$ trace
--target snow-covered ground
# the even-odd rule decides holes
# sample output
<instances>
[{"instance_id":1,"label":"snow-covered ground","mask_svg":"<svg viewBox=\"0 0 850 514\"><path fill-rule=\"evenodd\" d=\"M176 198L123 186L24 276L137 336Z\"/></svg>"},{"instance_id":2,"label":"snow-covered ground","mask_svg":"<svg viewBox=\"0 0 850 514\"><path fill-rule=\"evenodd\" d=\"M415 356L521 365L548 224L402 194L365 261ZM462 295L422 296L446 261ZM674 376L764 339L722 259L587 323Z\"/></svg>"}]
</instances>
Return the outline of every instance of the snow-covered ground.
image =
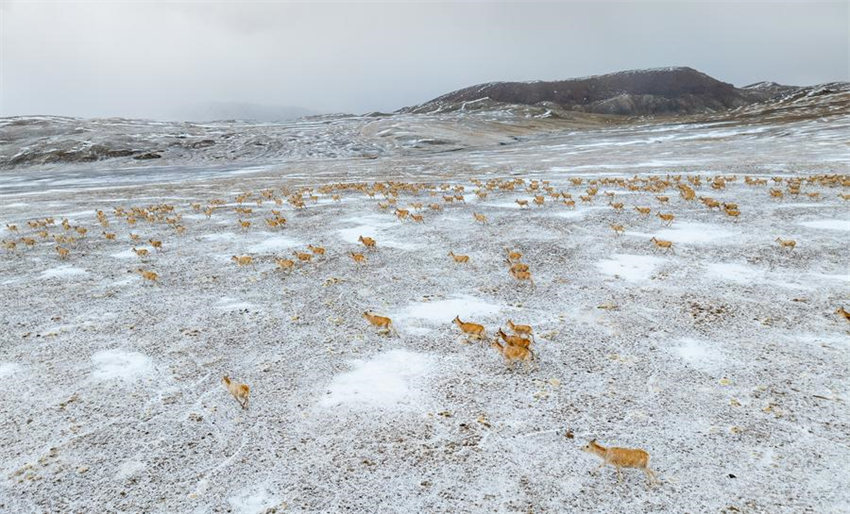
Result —
<instances>
[{"instance_id":1,"label":"snow-covered ground","mask_svg":"<svg viewBox=\"0 0 850 514\"><path fill-rule=\"evenodd\" d=\"M722 191L697 186L697 194L739 204L741 215L736 221L668 190L671 204L661 207L653 193L601 183L594 202L569 208L547 197L544 206L519 209L514 200L531 198L530 192L493 190L484 201L474 197L472 179L536 177L578 199L592 179L677 174L688 155L657 155L624 132L602 152L576 161L562 137L509 151L500 147L427 157L286 163L237 175L212 171L193 181L191 168L117 182L122 170L79 171L66 186L24 172L0 193L0 241L36 237L37 244L0 251L0 377L7 382L0 400L0 511L282 511L453 512L486 511L612 512L637 511L841 512L850 508L850 493L842 482L849 461L850 324L834 312L840 305L850 309L850 202L838 197L850 188L804 183L800 197L770 200L767 186L745 186L743 177L845 172L838 153L778 162L767 154L733 166L746 143L791 154L781 141L753 131L704 142L721 161L709 161L701 175L737 175ZM400 221L361 191L342 190L339 203L315 189L304 210L257 199L260 191L344 182L389 180L465 186L466 203L446 204L441 212L427 209L428 203L442 203L442 191L399 192L398 207L422 202L424 222ZM485 343L463 341L452 318L484 324L490 337L509 320L534 325L536 361L532 368L510 367ZM579 450L591 437L610 445L645 448L663 484L648 490L641 472L627 470L622 484L611 467L591 476L598 460ZM113 210L169 203L187 231L181 236L165 223L139 220L132 228ZM52 242L26 223L55 216L47 237L66 234L60 220L89 229L60 261ZM276 270L274 262L310 245L325 246L327 254L288 273ZM506 273L505 248L521 251L536 284L519 284ZM220 383L224 374L251 385L251 406L243 411ZM361 317L367 309L393 318L397 334L381 335ZM189 206L218 198L227 201L208 218ZM236 194L251 190L251 214L234 213ZM284 228L272 229L263 222L275 209L288 220ZM674 252L655 251L652 236L673 241ZM377 248L368 252L356 242L360 234L376 238ZM606 190L627 205L622 213L607 206ZM144 284L137 268L158 272L158 284ZM232 255L252 255L255 264L241 267L230 261ZM659 210L677 216L669 228L654 216ZM798 241L795 250L780 249L776 237ZM356 265L350 251L365 251L367 264ZM454 263L448 251L471 256L469 263ZM110 226L99 226L94 210L104 210ZM632 206L650 206L653 216L641 217ZM162 252L148 245L148 239L163 240ZM624 235L614 235L612 223L625 225ZM149 249L149 256L139 258L131 247ZM473 211L487 216L487 224L475 222ZM254 222L242 230L238 218Z\"/></svg>"}]
</instances>

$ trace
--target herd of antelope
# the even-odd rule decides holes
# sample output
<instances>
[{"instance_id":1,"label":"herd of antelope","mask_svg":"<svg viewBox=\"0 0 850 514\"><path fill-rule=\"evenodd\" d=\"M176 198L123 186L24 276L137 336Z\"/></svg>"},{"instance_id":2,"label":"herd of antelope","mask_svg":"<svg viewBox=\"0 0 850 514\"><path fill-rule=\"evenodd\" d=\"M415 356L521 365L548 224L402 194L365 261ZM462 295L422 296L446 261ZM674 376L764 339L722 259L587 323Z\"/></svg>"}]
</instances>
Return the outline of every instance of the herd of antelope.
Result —
<instances>
[{"instance_id":1,"label":"herd of antelope","mask_svg":"<svg viewBox=\"0 0 850 514\"><path fill-rule=\"evenodd\" d=\"M561 205L569 209L576 209L575 193L583 205L596 203L601 189L614 218L607 220L615 238L625 234L628 225L647 224L670 228L678 219L671 198L678 196L682 206L696 205L735 223L745 215L736 202L721 202L710 196L697 196L697 189L720 191L738 180L737 176L664 175L637 177L569 178L569 186L581 190L572 192L557 189L547 180L505 179L471 180L477 203L482 204L498 194L514 195L525 192L528 198L513 198L522 213ZM186 212L201 214L208 220L230 213L232 226L240 232L255 230L259 226L275 231L287 230L293 223L282 214L286 207L296 220L299 213L324 197L338 203L344 195L363 195L374 203L379 212L385 212L400 222L421 226L447 209L466 208L467 191L464 185L393 182L327 184L318 187L270 188L239 194L231 201L219 198L189 204ZM160 284L160 274L153 266L160 254L166 254L189 230L179 207L164 203L142 206L113 208L111 214L97 209L95 216L104 243L112 245L126 244L144 266L129 270L138 273L143 283ZM53 217L26 221L26 227L12 223L6 224L6 232L13 237L2 239L2 246L9 255L49 246L60 260L71 260L87 252L96 232L63 219L57 224ZM456 317L452 321L466 342L473 340L486 342L511 366L521 362L529 366L535 360L533 327L508 320L505 327L498 327L489 339L485 325ZM757 188L773 183L764 197L773 201L803 196L811 201L821 201L827 194L823 191L803 191L815 187L829 189L850 187L850 175L814 175L806 177L743 178L746 186ZM650 483L658 481L648 466L649 454L643 450L600 446L594 439L584 449L616 468L619 478L621 468L638 468L645 472ZM288 256L272 256L277 270L291 272L298 266L313 266L332 257L333 248L310 244ZM351 258L353 269L370 266L370 255L380 255L381 243L372 237L360 235L355 247L349 247L341 254ZM510 277L519 284L526 283L535 288L532 272L520 251L506 247L504 259ZM248 407L249 386L224 376L221 382L244 410ZM366 310L361 316L382 334L398 334L391 318ZM676 242L655 236L648 240L647 250L674 252ZM462 268L471 264L471 255L455 252L455 248L443 248L452 262ZM236 267L255 267L260 256L245 254L230 257ZM649 201L626 206L626 193L644 193L658 203L656 211ZM488 230L492 220L476 209L471 215L480 230ZM778 235L775 240L783 251L793 252L798 242ZM418 197L431 196L431 201L401 202L404 196ZM835 313L850 322L850 313L842 306ZM850 200L850 194L838 193L841 200Z\"/></svg>"}]
</instances>

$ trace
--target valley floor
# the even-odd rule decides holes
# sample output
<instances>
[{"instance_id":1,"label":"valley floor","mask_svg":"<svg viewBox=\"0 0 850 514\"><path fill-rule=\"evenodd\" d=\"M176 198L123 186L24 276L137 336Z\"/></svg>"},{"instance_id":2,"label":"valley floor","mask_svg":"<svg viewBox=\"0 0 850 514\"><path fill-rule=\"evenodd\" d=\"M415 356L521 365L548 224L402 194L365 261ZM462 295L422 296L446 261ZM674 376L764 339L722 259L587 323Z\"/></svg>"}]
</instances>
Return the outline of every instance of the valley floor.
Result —
<instances>
[{"instance_id":1,"label":"valley floor","mask_svg":"<svg viewBox=\"0 0 850 514\"><path fill-rule=\"evenodd\" d=\"M0 511L263 511L464 512L475 511L624 512L847 512L850 427L847 378L850 373L850 323L834 312L850 303L850 202L838 196L849 189L804 183L799 197L769 198L771 169L711 169L738 179L715 191L704 180L696 194L740 204L737 221L669 189L669 205L661 205L654 194L602 183L592 204L579 201L591 179L635 176L634 169L541 170L529 163L480 169L480 154L437 167L395 160L375 174L340 164L322 176L321 163L192 181L115 185L105 181L66 188L6 192L0 203L0 240L36 239L35 245L0 251L0 378ZM402 221L359 190L320 195L303 209L253 201L266 188L293 190L303 185L392 179L464 187L465 203L452 202L439 211L422 208L423 222ZM483 323L490 337L510 319L535 326L535 365L509 367L487 343L465 343L451 319ZM592 476L598 460L579 449L593 437L604 445L645 448L662 483L647 489L641 472L627 469L621 484L610 466ZM171 204L186 230L181 236L165 223L128 222L113 209ZM59 222L86 228L64 260L26 221L54 217L48 236L66 234ZM530 176L577 200L573 209L547 196L543 206L519 207L516 199L531 199ZM274 262L310 245L324 246L327 254L286 274ZM505 248L522 252L536 284L517 283L506 271ZM476 198L472 179L524 178L524 186ZM250 407L243 411L219 382L225 373L252 386ZM399 194L398 207L443 202L440 189ZM381 335L360 316L366 309L393 318L398 335ZM377 239L362 267L349 258L360 235ZM275 208L287 219L286 227L272 230L264 221ZM235 196L248 190L251 213L236 214ZM225 200L209 218L189 204ZM651 237L673 241L675 252L656 251ZM746 175L769 178L766 187L743 184ZM138 268L157 272L157 284L145 284ZM780 249L776 237L797 240L795 250ZM608 206L607 190L625 207L621 213ZM251 255L255 264L239 267L232 256ZM660 211L676 215L668 228L655 215ZM454 263L448 251L471 256L467 264ZM105 212L110 226L101 228L95 210ZM640 216L634 206L651 206L652 216ZM814 164L805 170L830 173L830 166ZM625 234L616 237L609 225L624 224ZM162 239L162 252L144 242ZM140 259L132 247L151 252Z\"/></svg>"}]
</instances>

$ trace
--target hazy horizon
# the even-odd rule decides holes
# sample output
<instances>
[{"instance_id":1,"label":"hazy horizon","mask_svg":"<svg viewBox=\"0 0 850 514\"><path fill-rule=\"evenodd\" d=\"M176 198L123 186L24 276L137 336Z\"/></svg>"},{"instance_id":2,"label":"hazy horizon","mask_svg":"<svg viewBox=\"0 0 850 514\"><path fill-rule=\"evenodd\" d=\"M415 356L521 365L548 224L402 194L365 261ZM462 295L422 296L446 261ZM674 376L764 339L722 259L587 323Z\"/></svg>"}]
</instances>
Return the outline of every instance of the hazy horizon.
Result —
<instances>
[{"instance_id":1,"label":"hazy horizon","mask_svg":"<svg viewBox=\"0 0 850 514\"><path fill-rule=\"evenodd\" d=\"M321 113L389 111L424 102L454 89L491 81L557 80L632 69L687 65L738 87L763 80L798 85L850 80L850 9L847 2L606 2L514 3L496 2L420 3L156 2L3 1L0 5L0 116L34 114L90 117L117 116L174 120L189 108L213 104L252 104L261 108L293 107Z\"/></svg>"}]
</instances>

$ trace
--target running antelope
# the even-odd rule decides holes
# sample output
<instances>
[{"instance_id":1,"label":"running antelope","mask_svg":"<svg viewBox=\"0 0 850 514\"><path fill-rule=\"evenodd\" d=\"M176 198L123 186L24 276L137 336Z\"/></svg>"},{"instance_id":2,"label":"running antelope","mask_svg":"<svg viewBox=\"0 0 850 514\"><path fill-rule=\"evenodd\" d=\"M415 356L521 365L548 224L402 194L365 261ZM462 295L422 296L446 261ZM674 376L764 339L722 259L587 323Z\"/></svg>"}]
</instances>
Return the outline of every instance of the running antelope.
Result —
<instances>
[{"instance_id":1,"label":"running antelope","mask_svg":"<svg viewBox=\"0 0 850 514\"><path fill-rule=\"evenodd\" d=\"M534 358L534 354L530 349L509 344L505 345L502 344L496 339L489 344L500 353L504 358L507 364L510 365L517 361L523 361L529 364Z\"/></svg>"},{"instance_id":2,"label":"running antelope","mask_svg":"<svg viewBox=\"0 0 850 514\"><path fill-rule=\"evenodd\" d=\"M295 262L290 259L285 259L279 258L275 259L278 269L284 270L291 271L294 267Z\"/></svg>"},{"instance_id":3,"label":"running antelope","mask_svg":"<svg viewBox=\"0 0 850 514\"><path fill-rule=\"evenodd\" d=\"M362 315L370 324L381 329L381 332L385 333L389 333L395 331L392 325L392 321L389 317L381 316L372 313L368 311L364 311Z\"/></svg>"},{"instance_id":4,"label":"running antelope","mask_svg":"<svg viewBox=\"0 0 850 514\"><path fill-rule=\"evenodd\" d=\"M453 253L453 251L450 251L447 255L451 256L456 263L465 263L469 262L469 256L467 255L458 255Z\"/></svg>"},{"instance_id":5,"label":"running antelope","mask_svg":"<svg viewBox=\"0 0 850 514\"><path fill-rule=\"evenodd\" d=\"M253 264L253 258L250 256L244 255L246 256L235 256L235 255L230 258L234 262L239 266L245 266Z\"/></svg>"},{"instance_id":6,"label":"running antelope","mask_svg":"<svg viewBox=\"0 0 850 514\"><path fill-rule=\"evenodd\" d=\"M660 240L654 237L650 240L650 241L654 243L655 244L657 248L661 248L669 251L673 249L673 242L665 240Z\"/></svg>"},{"instance_id":7,"label":"running antelope","mask_svg":"<svg viewBox=\"0 0 850 514\"><path fill-rule=\"evenodd\" d=\"M534 338L532 325L514 324L511 319L507 320L507 325L513 332L517 334Z\"/></svg>"},{"instance_id":8,"label":"running antelope","mask_svg":"<svg viewBox=\"0 0 850 514\"><path fill-rule=\"evenodd\" d=\"M365 247L370 248L374 248L376 247L376 243L374 239L370 237L365 237L361 235L360 237L359 235L358 241L362 243Z\"/></svg>"},{"instance_id":9,"label":"running antelope","mask_svg":"<svg viewBox=\"0 0 850 514\"><path fill-rule=\"evenodd\" d=\"M653 471L649 467L649 461L650 457L649 453L641 449L634 449L614 447L604 447L599 444L594 439L581 449L584 451L593 454L603 459L603 462L593 472L594 474L600 469L608 464L613 465L617 471L618 481L622 481L621 468L633 468L642 469L646 475L650 485L659 482Z\"/></svg>"},{"instance_id":10,"label":"running antelope","mask_svg":"<svg viewBox=\"0 0 850 514\"><path fill-rule=\"evenodd\" d=\"M777 236L776 240L780 245L780 247L784 248L788 248L792 251L794 249L796 245L796 241L791 239L787 240L784 240L778 237Z\"/></svg>"},{"instance_id":11,"label":"running antelope","mask_svg":"<svg viewBox=\"0 0 850 514\"><path fill-rule=\"evenodd\" d=\"M322 255L322 257L325 253L325 248L321 247L317 247L312 245L308 245L307 248L315 255Z\"/></svg>"},{"instance_id":12,"label":"running antelope","mask_svg":"<svg viewBox=\"0 0 850 514\"><path fill-rule=\"evenodd\" d=\"M144 280L152 283L156 283L158 279L158 274L153 271L144 270L140 268L137 271L141 276Z\"/></svg>"},{"instance_id":13,"label":"running antelope","mask_svg":"<svg viewBox=\"0 0 850 514\"><path fill-rule=\"evenodd\" d=\"M517 335L509 335L503 332L503 331L500 327L497 332L497 335L506 343L513 346L519 346L525 348L529 348L531 344L531 339L527 338Z\"/></svg>"},{"instance_id":14,"label":"running antelope","mask_svg":"<svg viewBox=\"0 0 850 514\"><path fill-rule=\"evenodd\" d=\"M485 339L486 335L484 326L479 324L468 322L462 322L458 315L452 320L461 330L465 335L474 337L477 339Z\"/></svg>"},{"instance_id":15,"label":"running antelope","mask_svg":"<svg viewBox=\"0 0 850 514\"><path fill-rule=\"evenodd\" d=\"M222 382L228 391L240 405L243 409L247 409L249 400L250 391L250 387L246 384L233 381L226 375L222 377Z\"/></svg>"},{"instance_id":16,"label":"running antelope","mask_svg":"<svg viewBox=\"0 0 850 514\"><path fill-rule=\"evenodd\" d=\"M671 225L675 218L674 214L670 213L658 213L657 215L667 226Z\"/></svg>"}]
</instances>

